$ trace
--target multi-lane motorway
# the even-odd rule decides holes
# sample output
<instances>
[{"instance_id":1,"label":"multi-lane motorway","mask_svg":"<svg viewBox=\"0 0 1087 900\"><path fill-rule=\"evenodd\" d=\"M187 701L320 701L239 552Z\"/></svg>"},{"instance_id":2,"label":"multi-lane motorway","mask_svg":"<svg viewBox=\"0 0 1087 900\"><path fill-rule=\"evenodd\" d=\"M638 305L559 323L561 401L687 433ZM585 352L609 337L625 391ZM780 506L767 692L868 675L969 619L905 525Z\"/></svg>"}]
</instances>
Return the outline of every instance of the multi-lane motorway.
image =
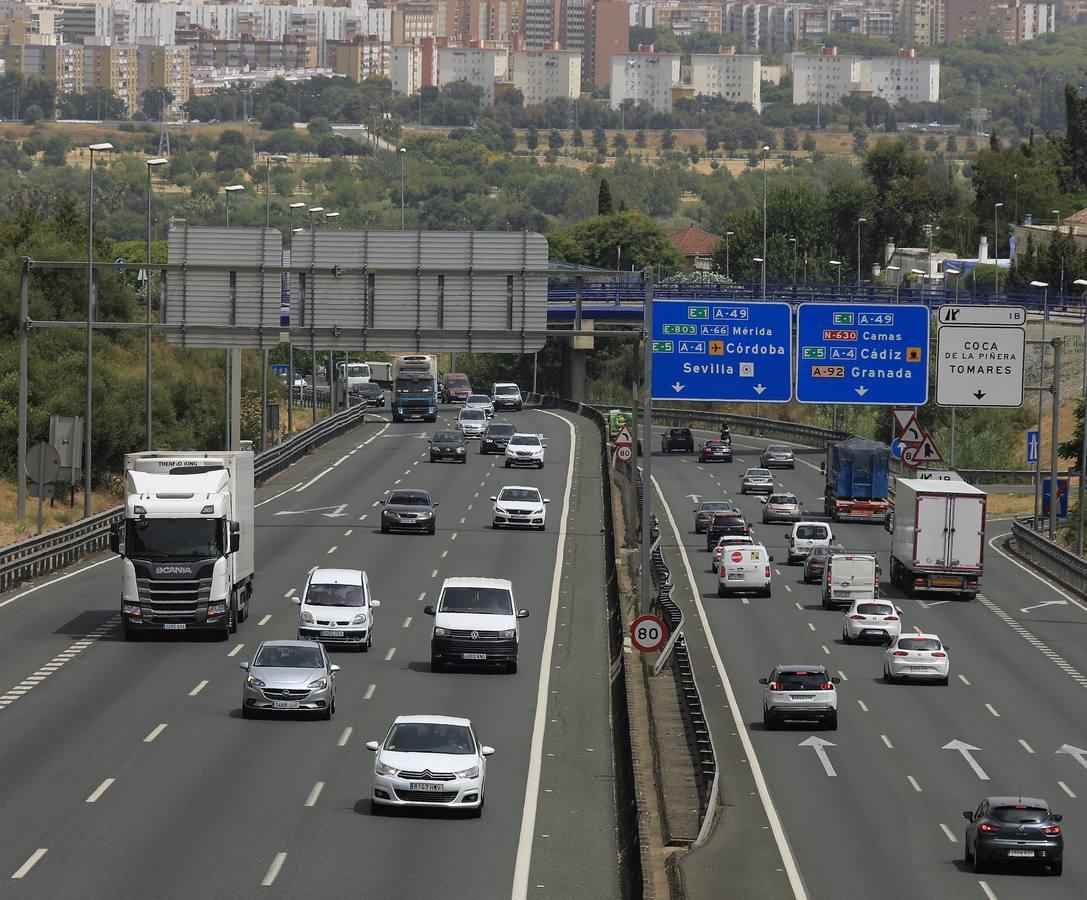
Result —
<instances>
[{"instance_id":1,"label":"multi-lane motorway","mask_svg":"<svg viewBox=\"0 0 1087 900\"><path fill-rule=\"evenodd\" d=\"M617 896L618 886L610 741L597 431L575 416L527 411L507 417L521 428L548 436L546 469L506 472L499 457L470 454L466 465L430 465L426 439L435 426L370 423L332 442L258 491L256 591L252 616L228 642L174 639L125 644L118 631L119 567L108 554L0 599L0 893L14 897L346 896L459 898ZM291 603L312 566L365 567L380 607L370 653L332 652L339 665L337 711L333 721L243 720L240 714L241 663L263 639L294 637L298 608ZM481 740L498 748L488 767L487 806L480 821L423 814L374 817L369 802L373 757L364 744L382 738L396 714L434 713L469 716ZM444 578L455 574L511 578L518 607L526 607L518 674L428 671L431 619L423 614ZM428 488L440 502L437 535L380 535L378 500L396 486ZM489 499L503 484L537 484L551 500L546 533L492 531Z\"/></svg>"},{"instance_id":2,"label":"multi-lane motorway","mask_svg":"<svg viewBox=\"0 0 1087 900\"><path fill-rule=\"evenodd\" d=\"M655 454L653 473L666 502L656 498L677 599L683 604L697 673L726 770L722 776L735 802L723 811L719 835L685 863L686 877L696 896L720 896L706 872L730 879L736 897L996 897L1000 898L1083 897L1087 863L1080 851L1087 828L1087 758L1061 748L1087 748L1087 604L1041 580L1001 550L1008 522L990 522L982 597L973 602L907 597L887 584L882 592L902 609L904 631L937 632L950 646L952 673L949 686L882 683L882 647L847 645L841 640L842 613L822 610L818 585L803 585L800 567L785 564L786 525L762 525L759 498L739 495L739 474L758 463L767 440L737 435L733 464L699 464L694 456ZM963 810L975 808L984 795L1017 794L1044 798L1065 817L1066 867L1060 879L1029 869L975 874L963 860ZM775 558L772 598L718 598L703 535L693 534L693 499L733 498ZM839 729L834 733L796 725L770 733L762 727L762 678L777 663L818 663L839 675ZM823 519L819 453L798 451L796 471L776 471L777 482L797 494L816 519ZM878 524L838 524L836 539L850 550L877 552L887 573L889 536ZM825 740L826 766L807 739L813 736ZM946 748L957 741L977 750Z\"/></svg>"}]
</instances>

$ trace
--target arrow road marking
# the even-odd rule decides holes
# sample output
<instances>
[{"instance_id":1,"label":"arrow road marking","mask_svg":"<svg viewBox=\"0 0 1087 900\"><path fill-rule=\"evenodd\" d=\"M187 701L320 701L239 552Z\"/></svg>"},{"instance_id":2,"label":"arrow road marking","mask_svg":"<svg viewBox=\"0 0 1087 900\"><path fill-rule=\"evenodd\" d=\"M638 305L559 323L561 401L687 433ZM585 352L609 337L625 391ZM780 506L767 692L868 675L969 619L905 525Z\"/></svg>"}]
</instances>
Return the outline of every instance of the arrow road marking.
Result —
<instances>
[{"instance_id":1,"label":"arrow road marking","mask_svg":"<svg viewBox=\"0 0 1087 900\"><path fill-rule=\"evenodd\" d=\"M1067 600L1063 599L1055 600L1044 601L1038 604L1020 609L1021 612L1026 612L1041 608L1050 605L1067 605Z\"/></svg>"},{"instance_id":2,"label":"arrow road marking","mask_svg":"<svg viewBox=\"0 0 1087 900\"><path fill-rule=\"evenodd\" d=\"M695 503L699 503L701 495L695 494L691 494L685 496L690 499Z\"/></svg>"},{"instance_id":3,"label":"arrow road marking","mask_svg":"<svg viewBox=\"0 0 1087 900\"><path fill-rule=\"evenodd\" d=\"M341 504L335 507L331 506L310 509L296 510L284 510L276 512L274 516L286 516L319 512L326 517L334 518L338 517L342 517L346 515L343 511L348 504ZM332 512L322 512L325 510L332 510Z\"/></svg>"},{"instance_id":4,"label":"arrow road marking","mask_svg":"<svg viewBox=\"0 0 1087 900\"><path fill-rule=\"evenodd\" d=\"M855 391L859 396L863 397L869 390L863 385L855 389Z\"/></svg>"},{"instance_id":5,"label":"arrow road marking","mask_svg":"<svg viewBox=\"0 0 1087 900\"><path fill-rule=\"evenodd\" d=\"M965 760L980 780L985 781L991 780L987 774L972 756L972 752L977 752L981 749L959 740L955 739L944 745L941 749L947 750L951 750L960 752Z\"/></svg>"},{"instance_id":6,"label":"arrow road marking","mask_svg":"<svg viewBox=\"0 0 1087 900\"><path fill-rule=\"evenodd\" d=\"M672 385L671 386L676 393L680 393L684 388L685 386L677 381L677 382Z\"/></svg>"},{"instance_id":7,"label":"arrow road marking","mask_svg":"<svg viewBox=\"0 0 1087 900\"><path fill-rule=\"evenodd\" d=\"M1055 752L1059 754L1066 754L1070 755L1085 768L1087 768L1087 751L1068 744L1064 744Z\"/></svg>"},{"instance_id":8,"label":"arrow road marking","mask_svg":"<svg viewBox=\"0 0 1087 900\"><path fill-rule=\"evenodd\" d=\"M836 777L836 772L829 759L826 748L836 746L835 744L816 736L812 736L801 742L798 746L804 747L808 746L813 747L817 756L825 771L827 776L832 777Z\"/></svg>"},{"instance_id":9,"label":"arrow road marking","mask_svg":"<svg viewBox=\"0 0 1087 900\"><path fill-rule=\"evenodd\" d=\"M766 387L760 383L755 385L753 389L757 394L761 396L761 395L766 389Z\"/></svg>"}]
</instances>

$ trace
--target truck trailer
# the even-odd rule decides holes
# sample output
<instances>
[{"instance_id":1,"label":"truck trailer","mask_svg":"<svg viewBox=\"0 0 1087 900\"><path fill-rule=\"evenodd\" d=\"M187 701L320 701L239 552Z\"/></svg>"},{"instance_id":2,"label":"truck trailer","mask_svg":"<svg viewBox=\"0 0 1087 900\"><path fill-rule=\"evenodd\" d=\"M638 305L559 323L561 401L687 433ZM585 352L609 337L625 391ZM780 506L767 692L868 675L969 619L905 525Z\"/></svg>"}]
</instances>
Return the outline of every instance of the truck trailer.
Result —
<instances>
[{"instance_id":1,"label":"truck trailer","mask_svg":"<svg viewBox=\"0 0 1087 900\"><path fill-rule=\"evenodd\" d=\"M155 631L213 631L224 641L249 615L254 573L254 454L250 451L148 451L125 455L125 519L113 527L110 538L111 549L122 556L121 606L124 635L130 640Z\"/></svg>"},{"instance_id":2,"label":"truck trailer","mask_svg":"<svg viewBox=\"0 0 1087 900\"><path fill-rule=\"evenodd\" d=\"M888 482L889 447L883 443L859 438L853 438L830 445L827 450L827 457L821 468L825 477L824 506L826 515L836 522L845 520L876 522L884 522L889 509Z\"/></svg>"}]
</instances>

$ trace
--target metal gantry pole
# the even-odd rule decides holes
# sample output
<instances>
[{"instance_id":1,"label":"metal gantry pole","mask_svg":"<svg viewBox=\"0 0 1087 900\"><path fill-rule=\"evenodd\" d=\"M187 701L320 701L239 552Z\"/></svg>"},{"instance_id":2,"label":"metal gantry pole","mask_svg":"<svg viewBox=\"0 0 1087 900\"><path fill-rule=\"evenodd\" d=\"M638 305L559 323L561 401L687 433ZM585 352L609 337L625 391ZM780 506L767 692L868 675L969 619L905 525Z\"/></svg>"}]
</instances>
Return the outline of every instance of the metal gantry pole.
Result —
<instances>
[{"instance_id":1,"label":"metal gantry pole","mask_svg":"<svg viewBox=\"0 0 1087 900\"><path fill-rule=\"evenodd\" d=\"M950 416L950 441L949 464L953 470L955 466L955 443L956 421L956 407L951 407Z\"/></svg>"},{"instance_id":2,"label":"metal gantry pole","mask_svg":"<svg viewBox=\"0 0 1087 900\"><path fill-rule=\"evenodd\" d=\"M1038 423L1037 427L1038 445L1035 462L1035 489L1033 526L1036 530L1041 531L1041 467L1040 461L1041 457L1041 443L1043 408L1043 399L1045 390L1045 345L1044 340L1038 343L1039 355L1038 408Z\"/></svg>"},{"instance_id":3,"label":"metal gantry pole","mask_svg":"<svg viewBox=\"0 0 1087 900\"><path fill-rule=\"evenodd\" d=\"M87 311L84 434L84 517L90 517L92 513L91 470L92 414L93 392L93 341L94 295L95 290L93 258L94 154L94 150L90 148L88 209L88 278Z\"/></svg>"},{"instance_id":4,"label":"metal gantry pole","mask_svg":"<svg viewBox=\"0 0 1087 900\"><path fill-rule=\"evenodd\" d=\"M768 146L763 146L763 205L762 238L761 286L761 299L766 300L767 260L767 172L766 165Z\"/></svg>"},{"instance_id":5,"label":"metal gantry pole","mask_svg":"<svg viewBox=\"0 0 1087 900\"><path fill-rule=\"evenodd\" d=\"M19 332L19 373L17 419L18 427L17 450L17 513L19 522L23 523L25 516L26 484L27 420L28 388L28 325L29 259L25 257L21 260L20 277L20 311L18 324Z\"/></svg>"},{"instance_id":6,"label":"metal gantry pole","mask_svg":"<svg viewBox=\"0 0 1087 900\"><path fill-rule=\"evenodd\" d=\"M1081 349L1083 356L1082 402L1083 406L1081 420L1081 442L1079 464L1078 508L1079 528L1077 548L1078 554L1082 557L1084 552L1085 498L1085 475L1087 475L1087 302L1086 300L1083 311L1084 319L1083 342Z\"/></svg>"},{"instance_id":7,"label":"metal gantry pole","mask_svg":"<svg viewBox=\"0 0 1087 900\"><path fill-rule=\"evenodd\" d=\"M1060 375L1062 346L1063 342L1061 338L1055 338L1053 342L1054 360L1054 369L1051 389L1052 395L1052 411L1050 461L1051 476L1050 481L1050 523L1049 536L1051 540L1055 540L1057 528L1057 515L1059 506L1058 479L1058 456L1060 419L1059 415L1060 407Z\"/></svg>"},{"instance_id":8,"label":"metal gantry pole","mask_svg":"<svg viewBox=\"0 0 1087 900\"><path fill-rule=\"evenodd\" d=\"M651 525L653 488L651 467L652 451L652 384L653 284L654 272L651 266L644 270L645 288L643 354L642 452L642 469L641 540L641 612L646 613L650 611L652 600ZM635 440L635 458L637 457Z\"/></svg>"},{"instance_id":9,"label":"metal gantry pole","mask_svg":"<svg viewBox=\"0 0 1087 900\"><path fill-rule=\"evenodd\" d=\"M312 358L311 362L312 370L311 398L312 420L311 424L316 424L317 420L317 394L316 390L317 380L317 353L315 349L311 349Z\"/></svg>"},{"instance_id":10,"label":"metal gantry pole","mask_svg":"<svg viewBox=\"0 0 1087 900\"><path fill-rule=\"evenodd\" d=\"M149 161L146 166L147 172L147 218L145 283L146 303L146 344L145 348L146 366L145 376L146 406L146 450L150 451L152 446L152 307L151 293L152 269L152 167Z\"/></svg>"}]
</instances>

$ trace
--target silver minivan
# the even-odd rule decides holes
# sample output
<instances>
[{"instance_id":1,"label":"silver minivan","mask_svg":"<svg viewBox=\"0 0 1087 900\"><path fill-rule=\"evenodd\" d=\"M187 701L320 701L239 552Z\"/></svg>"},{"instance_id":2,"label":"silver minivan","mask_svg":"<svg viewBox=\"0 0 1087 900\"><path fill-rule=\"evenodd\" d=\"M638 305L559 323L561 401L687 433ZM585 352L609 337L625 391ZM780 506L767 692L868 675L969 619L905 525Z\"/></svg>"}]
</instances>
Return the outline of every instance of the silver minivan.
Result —
<instances>
[{"instance_id":1,"label":"silver minivan","mask_svg":"<svg viewBox=\"0 0 1087 900\"><path fill-rule=\"evenodd\" d=\"M875 556L871 554L835 554L827 560L823 576L822 604L824 609L829 609L840 605L849 606L857 599L865 599L878 598L881 569Z\"/></svg>"},{"instance_id":2,"label":"silver minivan","mask_svg":"<svg viewBox=\"0 0 1087 900\"><path fill-rule=\"evenodd\" d=\"M794 524L792 530L786 534L787 544L787 560L790 565L804 560L810 551L815 547L828 547L835 539L828 523L816 521L801 521Z\"/></svg>"},{"instance_id":3,"label":"silver minivan","mask_svg":"<svg viewBox=\"0 0 1087 900\"><path fill-rule=\"evenodd\" d=\"M718 574L718 596L723 597L736 592L755 592L764 597L771 597L771 565L773 558L762 545L725 547L720 560Z\"/></svg>"}]
</instances>

